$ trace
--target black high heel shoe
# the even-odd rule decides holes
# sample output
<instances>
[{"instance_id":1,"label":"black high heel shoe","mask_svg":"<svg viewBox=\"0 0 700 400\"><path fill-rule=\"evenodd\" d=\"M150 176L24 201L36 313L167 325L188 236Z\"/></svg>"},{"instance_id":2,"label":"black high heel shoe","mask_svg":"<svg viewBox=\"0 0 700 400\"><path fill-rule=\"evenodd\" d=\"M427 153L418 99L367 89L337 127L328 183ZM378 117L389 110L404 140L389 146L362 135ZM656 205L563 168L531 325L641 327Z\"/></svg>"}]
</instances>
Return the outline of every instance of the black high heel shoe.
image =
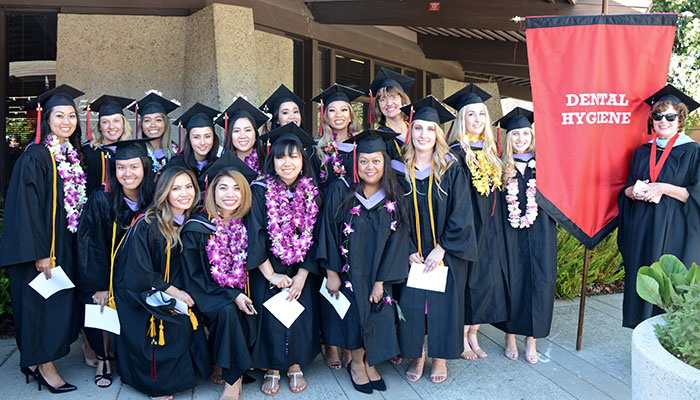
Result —
<instances>
[{"instance_id":1,"label":"black high heel shoe","mask_svg":"<svg viewBox=\"0 0 700 400\"><path fill-rule=\"evenodd\" d=\"M45 379L41 373L38 367L34 376L37 381L38 386L38 390L41 391L41 386L44 385L48 387L49 391L53 394L63 393L73 391L77 389L77 386L67 383L67 382L63 385L59 387L54 387L49 384Z\"/></svg>"},{"instance_id":2,"label":"black high heel shoe","mask_svg":"<svg viewBox=\"0 0 700 400\"><path fill-rule=\"evenodd\" d=\"M362 393L369 394L373 393L373 389L371 383L369 382L360 385L360 384L355 383L354 379L352 374L351 365L348 365L347 370L350 376L352 385L354 389Z\"/></svg>"},{"instance_id":3,"label":"black high heel shoe","mask_svg":"<svg viewBox=\"0 0 700 400\"><path fill-rule=\"evenodd\" d=\"M29 384L29 378L30 376L35 378L36 380L36 371L38 370L38 366L37 369L33 371L28 367L21 367L20 370L25 376L26 384Z\"/></svg>"}]
</instances>

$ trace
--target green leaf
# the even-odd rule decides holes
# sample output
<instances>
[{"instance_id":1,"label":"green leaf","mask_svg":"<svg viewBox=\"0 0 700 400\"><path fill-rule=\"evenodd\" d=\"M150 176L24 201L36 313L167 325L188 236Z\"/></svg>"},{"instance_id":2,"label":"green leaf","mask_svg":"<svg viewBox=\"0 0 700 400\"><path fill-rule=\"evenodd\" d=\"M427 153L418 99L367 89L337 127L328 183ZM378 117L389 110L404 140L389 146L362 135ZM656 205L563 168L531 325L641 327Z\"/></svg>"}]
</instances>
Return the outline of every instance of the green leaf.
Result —
<instances>
[{"instance_id":1,"label":"green leaf","mask_svg":"<svg viewBox=\"0 0 700 400\"><path fill-rule=\"evenodd\" d=\"M637 283L636 287L638 295L643 299L651 303L661 307L662 303L661 297L659 293L659 284L657 280L647 274L643 273L642 269L640 269L637 279Z\"/></svg>"},{"instance_id":2,"label":"green leaf","mask_svg":"<svg viewBox=\"0 0 700 400\"><path fill-rule=\"evenodd\" d=\"M669 276L674 273L680 273L685 274L687 270L684 265L676 256L672 255L662 255L657 263L661 266L665 274Z\"/></svg>"},{"instance_id":3,"label":"green leaf","mask_svg":"<svg viewBox=\"0 0 700 400\"><path fill-rule=\"evenodd\" d=\"M700 267L695 263L693 263L691 267L686 273L686 284L689 285L694 285L692 284L700 283Z\"/></svg>"}]
</instances>

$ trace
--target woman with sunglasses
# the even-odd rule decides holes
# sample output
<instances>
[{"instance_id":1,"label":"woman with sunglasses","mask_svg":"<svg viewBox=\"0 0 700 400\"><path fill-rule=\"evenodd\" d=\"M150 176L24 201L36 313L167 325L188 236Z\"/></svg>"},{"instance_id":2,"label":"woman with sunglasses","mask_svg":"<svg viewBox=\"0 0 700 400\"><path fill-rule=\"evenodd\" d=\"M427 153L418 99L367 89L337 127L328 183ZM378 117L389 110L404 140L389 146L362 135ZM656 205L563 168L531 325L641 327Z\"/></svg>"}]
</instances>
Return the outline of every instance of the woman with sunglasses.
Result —
<instances>
[{"instance_id":1,"label":"woman with sunglasses","mask_svg":"<svg viewBox=\"0 0 700 400\"><path fill-rule=\"evenodd\" d=\"M697 244L700 238L700 145L682 133L689 113L700 106L697 102L669 84L645 101L652 106L647 124L654 132L653 139L636 149L633 155L626 184L618 197L619 216L618 245L625 265L625 288L623 304L623 326L633 328L642 321L654 315L662 313L661 309L641 299L636 292L637 273L640 267L650 265L666 254L676 255L688 268L693 262L700 262L700 248Z\"/></svg>"}]
</instances>

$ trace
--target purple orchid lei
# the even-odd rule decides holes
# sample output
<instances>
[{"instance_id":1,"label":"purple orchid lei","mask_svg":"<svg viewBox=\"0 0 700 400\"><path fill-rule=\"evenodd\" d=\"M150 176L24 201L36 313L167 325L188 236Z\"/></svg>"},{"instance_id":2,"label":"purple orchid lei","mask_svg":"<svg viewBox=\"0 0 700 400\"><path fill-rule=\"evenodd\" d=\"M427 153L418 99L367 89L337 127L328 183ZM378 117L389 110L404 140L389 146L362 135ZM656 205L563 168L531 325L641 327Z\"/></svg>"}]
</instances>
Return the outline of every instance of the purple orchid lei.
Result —
<instances>
[{"instance_id":1,"label":"purple orchid lei","mask_svg":"<svg viewBox=\"0 0 700 400\"><path fill-rule=\"evenodd\" d=\"M86 176L80 164L79 155L68 140L64 141L66 149L64 154L58 139L55 135L51 134L45 140L43 144L48 149L56 163L58 175L63 179L64 208L66 213L67 225L67 229L73 233L77 232L80 215L87 200L85 185L86 185Z\"/></svg>"},{"instance_id":2,"label":"purple orchid lei","mask_svg":"<svg viewBox=\"0 0 700 400\"><path fill-rule=\"evenodd\" d=\"M303 261L313 242L313 229L319 209L315 201L318 191L310 177L302 177L297 183L292 200L286 195L287 185L280 180L267 175L266 180L266 201L268 222L267 226L271 244L271 252L280 259L283 264L290 265Z\"/></svg>"},{"instance_id":3,"label":"purple orchid lei","mask_svg":"<svg viewBox=\"0 0 700 400\"><path fill-rule=\"evenodd\" d=\"M346 172L342 157L337 147L337 133L333 132L331 142L330 140L323 150L325 158L321 166L320 180L324 183L327 179L327 173L325 170L324 166L328 164L332 166L334 174L338 177L345 176Z\"/></svg>"},{"instance_id":4,"label":"purple orchid lei","mask_svg":"<svg viewBox=\"0 0 700 400\"><path fill-rule=\"evenodd\" d=\"M248 276L245 267L247 256L247 246L248 244L246 227L241 220L232 220L227 224L221 217L211 219L216 228L214 233L209 238L206 248L207 256L211 266L210 271L213 279L222 287L227 287L244 289L248 280Z\"/></svg>"},{"instance_id":5,"label":"purple orchid lei","mask_svg":"<svg viewBox=\"0 0 700 400\"><path fill-rule=\"evenodd\" d=\"M259 160L257 151L255 147L253 147L252 150L244 159L245 164L257 173L260 174L259 162L257 161Z\"/></svg>"},{"instance_id":6,"label":"purple orchid lei","mask_svg":"<svg viewBox=\"0 0 700 400\"><path fill-rule=\"evenodd\" d=\"M345 263L341 269L343 284L348 290L353 291L353 287L350 278L349 251L350 246L349 237L355 231L352 227L352 221L355 216L359 216L361 211L361 205L357 204L349 210L350 215L349 222L344 222L344 227L342 231L343 237L343 241L339 248L341 255L345 261ZM398 222L395 218L396 202L386 200L385 204L381 207L384 209L392 216L392 220L390 226L391 231L396 231ZM384 289L384 303L390 306L395 304L397 308L397 313L400 320L405 321L405 318L398 302L393 298Z\"/></svg>"}]
</instances>

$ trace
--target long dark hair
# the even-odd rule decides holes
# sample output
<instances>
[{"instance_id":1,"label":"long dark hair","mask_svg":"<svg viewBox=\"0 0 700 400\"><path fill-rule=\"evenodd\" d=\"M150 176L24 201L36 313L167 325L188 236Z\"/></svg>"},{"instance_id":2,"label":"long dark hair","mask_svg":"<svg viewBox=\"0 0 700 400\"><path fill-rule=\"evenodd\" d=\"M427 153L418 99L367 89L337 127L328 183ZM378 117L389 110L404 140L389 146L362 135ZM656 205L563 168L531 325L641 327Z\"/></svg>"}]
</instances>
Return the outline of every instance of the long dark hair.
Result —
<instances>
[{"instance_id":1,"label":"long dark hair","mask_svg":"<svg viewBox=\"0 0 700 400\"><path fill-rule=\"evenodd\" d=\"M183 148L182 150L183 160L188 167L189 168L196 171L197 169L197 162L194 155L194 151L190 142L190 136L188 131L183 141ZM212 128L213 142L212 147L208 153L206 159L209 165L215 161L218 157L217 156L220 143L218 136Z\"/></svg>"},{"instance_id":2,"label":"long dark hair","mask_svg":"<svg viewBox=\"0 0 700 400\"><path fill-rule=\"evenodd\" d=\"M401 223L407 222L407 214L404 207L403 194L403 190L399 183L395 173L391 165L391 159L385 151L381 151L384 159L383 174L380 184L385 194L386 199L396 203L397 220ZM335 217L338 223L343 222L353 205L356 193L362 194L362 180L356 183L351 183L349 190L345 198L336 212ZM356 163L355 168L358 167Z\"/></svg>"},{"instance_id":3,"label":"long dark hair","mask_svg":"<svg viewBox=\"0 0 700 400\"><path fill-rule=\"evenodd\" d=\"M302 158L303 163L301 172L299 176L291 186L293 190L296 186L296 184L302 176L311 178L315 186L318 188L317 180L312 170L309 158L301 145L298 141L291 139L283 138L277 140L270 148L264 163L264 171L272 177L279 178L274 165L274 160L277 158L281 158L286 155L291 154L296 150ZM321 200L320 196L317 196L316 200L320 207Z\"/></svg>"},{"instance_id":4,"label":"long dark hair","mask_svg":"<svg viewBox=\"0 0 700 400\"><path fill-rule=\"evenodd\" d=\"M122 186L116 177L116 161L114 162L109 162L109 191L111 204L110 217L118 222L125 230L130 223L129 218L133 212L127 207L125 207L124 199L125 195ZM138 203L139 211L143 211L151 204L155 190L155 181L154 174L152 170L152 160L148 157L139 157L144 173L139 189L138 198Z\"/></svg>"},{"instance_id":5,"label":"long dark hair","mask_svg":"<svg viewBox=\"0 0 700 400\"><path fill-rule=\"evenodd\" d=\"M82 155L81 147L80 142L82 134L79 115L76 108L74 104L70 105L73 107L76 113L76 118L77 118L75 131L71 135L68 139L70 143L77 152ZM45 110L41 117L40 136L40 143L43 143L45 139L46 139L50 132L49 119L51 114L56 106L50 108Z\"/></svg>"},{"instance_id":6,"label":"long dark hair","mask_svg":"<svg viewBox=\"0 0 700 400\"><path fill-rule=\"evenodd\" d=\"M255 122L251 121L255 134L255 141L252 147L256 150L258 157L258 167L260 171L264 171L264 166L265 154L263 145L259 139L259 130L255 128ZM233 121L233 123L230 123L228 127L229 128L228 132L225 132L225 136L224 151L236 151L233 141L231 132L236 121L241 118L249 119L246 117L240 117Z\"/></svg>"}]
</instances>

